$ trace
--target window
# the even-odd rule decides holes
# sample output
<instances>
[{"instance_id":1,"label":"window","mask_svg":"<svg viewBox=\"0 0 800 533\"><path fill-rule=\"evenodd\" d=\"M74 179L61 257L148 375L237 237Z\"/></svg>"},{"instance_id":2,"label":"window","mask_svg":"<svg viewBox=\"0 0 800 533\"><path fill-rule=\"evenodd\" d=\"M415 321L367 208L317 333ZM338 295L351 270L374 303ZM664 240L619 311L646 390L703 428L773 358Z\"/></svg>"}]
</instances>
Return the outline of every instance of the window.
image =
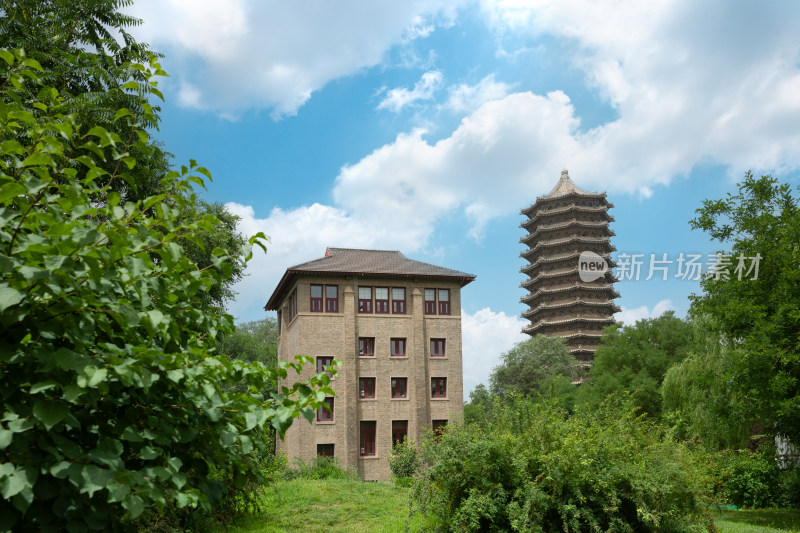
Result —
<instances>
[{"instance_id":1,"label":"window","mask_svg":"<svg viewBox=\"0 0 800 533\"><path fill-rule=\"evenodd\" d=\"M407 398L407 378L403 377L392 377L391 380L391 398Z\"/></svg>"},{"instance_id":2,"label":"window","mask_svg":"<svg viewBox=\"0 0 800 533\"><path fill-rule=\"evenodd\" d=\"M439 305L439 315L450 315L450 293L449 289L438 289Z\"/></svg>"},{"instance_id":3,"label":"window","mask_svg":"<svg viewBox=\"0 0 800 533\"><path fill-rule=\"evenodd\" d=\"M359 398L363 399L366 398L375 398L375 377L369 378L359 378Z\"/></svg>"},{"instance_id":4,"label":"window","mask_svg":"<svg viewBox=\"0 0 800 533\"><path fill-rule=\"evenodd\" d=\"M389 289L385 288L377 287L375 290L375 313L379 313L384 314L389 313Z\"/></svg>"},{"instance_id":5,"label":"window","mask_svg":"<svg viewBox=\"0 0 800 533\"><path fill-rule=\"evenodd\" d=\"M321 456L334 457L334 444L317 444L317 456Z\"/></svg>"},{"instance_id":6,"label":"window","mask_svg":"<svg viewBox=\"0 0 800 533\"><path fill-rule=\"evenodd\" d=\"M392 446L402 443L407 437L408 427L408 420L396 420L392 422L392 432L391 436L392 440Z\"/></svg>"},{"instance_id":7,"label":"window","mask_svg":"<svg viewBox=\"0 0 800 533\"><path fill-rule=\"evenodd\" d=\"M374 338L370 338L360 337L359 340L359 356L374 356Z\"/></svg>"},{"instance_id":8,"label":"window","mask_svg":"<svg viewBox=\"0 0 800 533\"><path fill-rule=\"evenodd\" d=\"M432 429L435 435L437 442L439 437L444 430L448 423L448 420L432 420Z\"/></svg>"},{"instance_id":9,"label":"window","mask_svg":"<svg viewBox=\"0 0 800 533\"><path fill-rule=\"evenodd\" d=\"M432 398L446 398L446 390L447 378L443 377L431 378L432 392Z\"/></svg>"},{"instance_id":10,"label":"window","mask_svg":"<svg viewBox=\"0 0 800 533\"><path fill-rule=\"evenodd\" d=\"M287 316L286 318L287 324L291 323L294 318L297 314L297 293L296 288L290 296L287 303Z\"/></svg>"},{"instance_id":11,"label":"window","mask_svg":"<svg viewBox=\"0 0 800 533\"><path fill-rule=\"evenodd\" d=\"M333 313L338 313L338 285L325 285L325 308L326 312Z\"/></svg>"},{"instance_id":12,"label":"window","mask_svg":"<svg viewBox=\"0 0 800 533\"><path fill-rule=\"evenodd\" d=\"M431 339L430 344L430 357L445 357L445 339Z\"/></svg>"},{"instance_id":13,"label":"window","mask_svg":"<svg viewBox=\"0 0 800 533\"><path fill-rule=\"evenodd\" d=\"M405 288L392 288L392 314L405 314L406 305L405 296Z\"/></svg>"},{"instance_id":14,"label":"window","mask_svg":"<svg viewBox=\"0 0 800 533\"><path fill-rule=\"evenodd\" d=\"M316 372L321 373L325 372L325 369L332 365L333 360L333 356L320 356L316 358ZM327 374L330 376L332 374Z\"/></svg>"},{"instance_id":15,"label":"window","mask_svg":"<svg viewBox=\"0 0 800 533\"><path fill-rule=\"evenodd\" d=\"M310 308L311 312L323 312L323 289L322 285L310 285L310 293L311 297L310 304Z\"/></svg>"},{"instance_id":16,"label":"window","mask_svg":"<svg viewBox=\"0 0 800 533\"><path fill-rule=\"evenodd\" d=\"M327 397L324 401L325 405L317 411L317 421L333 421L334 409L334 397Z\"/></svg>"},{"instance_id":17,"label":"window","mask_svg":"<svg viewBox=\"0 0 800 533\"><path fill-rule=\"evenodd\" d=\"M390 340L391 352L391 356L397 357L406 355L406 338L393 338Z\"/></svg>"},{"instance_id":18,"label":"window","mask_svg":"<svg viewBox=\"0 0 800 533\"><path fill-rule=\"evenodd\" d=\"M436 314L436 293L435 289L424 289L424 306L425 304L424 313L427 314Z\"/></svg>"},{"instance_id":19,"label":"window","mask_svg":"<svg viewBox=\"0 0 800 533\"><path fill-rule=\"evenodd\" d=\"M359 313L372 313L372 287L359 287L358 292L358 309Z\"/></svg>"},{"instance_id":20,"label":"window","mask_svg":"<svg viewBox=\"0 0 800 533\"><path fill-rule=\"evenodd\" d=\"M376 421L360 421L360 456L371 456L375 455L375 441Z\"/></svg>"}]
</instances>

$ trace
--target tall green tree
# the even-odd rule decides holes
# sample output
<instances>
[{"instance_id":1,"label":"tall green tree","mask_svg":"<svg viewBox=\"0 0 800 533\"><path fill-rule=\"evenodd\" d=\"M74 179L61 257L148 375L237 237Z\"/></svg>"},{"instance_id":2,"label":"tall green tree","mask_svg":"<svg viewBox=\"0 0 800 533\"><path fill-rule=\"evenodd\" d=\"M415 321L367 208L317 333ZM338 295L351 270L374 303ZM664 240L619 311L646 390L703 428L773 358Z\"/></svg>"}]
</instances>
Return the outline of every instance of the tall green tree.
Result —
<instances>
[{"instance_id":1,"label":"tall green tree","mask_svg":"<svg viewBox=\"0 0 800 533\"><path fill-rule=\"evenodd\" d=\"M640 320L633 325L610 327L595 354L589 380L582 384L578 393L578 402L596 406L612 393L630 392L636 405L650 416L660 417L662 404L660 388L667 370L687 356L693 344L693 329L690 323L675 316L671 310L656 318Z\"/></svg>"},{"instance_id":2,"label":"tall green tree","mask_svg":"<svg viewBox=\"0 0 800 533\"><path fill-rule=\"evenodd\" d=\"M142 21L120 11L131 4L131 0L0 0L0 49L25 49L28 57L42 65L41 82L59 91L63 108L83 123L98 125L118 135L125 144L129 159L137 164L128 166L114 154L112 146L94 146L83 153L90 158L94 152L102 152L105 157L97 160L98 167L119 177L110 183L111 189L120 194L122 202L140 200L160 193L162 182L171 170L172 155L158 142L149 139L141 146L130 137L134 133L115 120L116 109L125 108L148 134L158 128L159 108L156 102L141 97L161 94L137 65L147 63L151 54L147 43L137 42L129 31ZM232 254L244 244L244 238L236 229L237 217L226 210L222 204L204 202L196 198L183 208L183 215L189 219L197 213L214 215L218 221L210 230L197 230L191 239L183 238L181 244L192 260L203 268L213 268L222 275L222 270L212 262L212 252L217 246ZM240 264L228 263L227 273L196 301L197 306L211 305L222 308L235 296L231 287L245 275ZM35 99L38 85L22 80L19 91L30 99ZM85 178L86 169L77 167L76 180Z\"/></svg>"},{"instance_id":3,"label":"tall green tree","mask_svg":"<svg viewBox=\"0 0 800 533\"><path fill-rule=\"evenodd\" d=\"M261 392L310 359L270 369L258 362L232 361L215 350L214 337L232 331L232 318L215 307L201 308L193 303L221 279L216 269L201 268L188 257L180 242L213 229L219 221L212 215L198 215L192 183L203 185L207 171L192 161L179 172L169 172L159 184L160 194L127 202L113 186L123 173L106 170L106 153L123 164L115 168L131 169L137 162L130 149L134 144L143 154L152 149L142 121L126 108L110 109L116 132L83 120L92 114L76 114L68 99L46 83L54 75L22 52L0 51L0 496L0 523L3 528L24 531L120 530L147 508L162 510L168 506L213 508L247 482L261 479L248 458L268 446L260 437L269 426L282 434L299 414L311 420L327 394L333 394L326 373L265 397ZM232 262L243 266L251 253L246 248L230 254L219 248L212 252L212 261L226 276ZM136 67L149 81L160 69L153 56L150 63ZM232 383L247 383L247 389L237 395L225 392ZM249 244L259 244L263 236L255 236Z\"/></svg>"},{"instance_id":4,"label":"tall green tree","mask_svg":"<svg viewBox=\"0 0 800 533\"><path fill-rule=\"evenodd\" d=\"M511 392L526 395L538 392L549 386L549 382L558 376L563 376L570 379L577 378L580 374L581 370L575 358L570 354L566 343L562 338L537 335L529 340L519 343L507 352L501 355L501 363L493 369L489 379L491 393L497 395L503 395Z\"/></svg>"},{"instance_id":5,"label":"tall green tree","mask_svg":"<svg viewBox=\"0 0 800 533\"><path fill-rule=\"evenodd\" d=\"M698 438L707 450L739 449L747 446L751 433L751 428L757 421L748 418L745 399L735 390L731 388L731 382L726 378L735 360L741 356L737 347L725 342L704 320L698 319L692 322L695 329L695 341L690 353L686 358L668 369L661 386L662 408L665 421L671 425L679 438L688 440Z\"/></svg>"},{"instance_id":6,"label":"tall green tree","mask_svg":"<svg viewBox=\"0 0 800 533\"><path fill-rule=\"evenodd\" d=\"M769 431L787 436L795 443L800 442L800 245L800 207L791 187L769 176L755 177L748 171L738 188L738 192L719 200L706 200L691 223L692 228L703 230L726 248L721 251L720 269L701 282L704 294L692 296L692 313L711 317L712 325L738 353L726 377L741 397L746 399L748 415L763 422Z\"/></svg>"}]
</instances>

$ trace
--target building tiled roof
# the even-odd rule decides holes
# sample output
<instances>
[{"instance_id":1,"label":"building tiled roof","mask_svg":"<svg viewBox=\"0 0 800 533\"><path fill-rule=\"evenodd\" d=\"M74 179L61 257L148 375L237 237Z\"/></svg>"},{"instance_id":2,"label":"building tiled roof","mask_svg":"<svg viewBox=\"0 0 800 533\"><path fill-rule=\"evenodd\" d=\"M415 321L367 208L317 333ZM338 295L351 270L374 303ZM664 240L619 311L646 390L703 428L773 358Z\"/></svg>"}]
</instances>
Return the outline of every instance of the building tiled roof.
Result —
<instances>
[{"instance_id":1,"label":"building tiled roof","mask_svg":"<svg viewBox=\"0 0 800 533\"><path fill-rule=\"evenodd\" d=\"M475 279L475 275L410 259L398 251L353 249L341 248L328 248L324 257L289 267L276 288L265 307L266 310L276 310L284 292L292 283L296 276L306 274L347 275L357 275L375 277L411 277L448 279L458 281L462 287Z\"/></svg>"}]
</instances>

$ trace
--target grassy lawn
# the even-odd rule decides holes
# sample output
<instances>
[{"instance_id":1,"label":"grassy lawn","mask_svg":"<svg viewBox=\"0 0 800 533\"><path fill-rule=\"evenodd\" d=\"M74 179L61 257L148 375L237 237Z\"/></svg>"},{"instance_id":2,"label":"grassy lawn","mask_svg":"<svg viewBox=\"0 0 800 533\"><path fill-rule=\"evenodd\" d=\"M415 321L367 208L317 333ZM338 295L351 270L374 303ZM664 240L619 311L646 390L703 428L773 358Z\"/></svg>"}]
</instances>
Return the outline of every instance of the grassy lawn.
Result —
<instances>
[{"instance_id":1,"label":"grassy lawn","mask_svg":"<svg viewBox=\"0 0 800 533\"><path fill-rule=\"evenodd\" d=\"M800 531L800 510L783 510L758 510L720 511L715 514L715 522L719 533L781 533L787 531Z\"/></svg>"},{"instance_id":2,"label":"grassy lawn","mask_svg":"<svg viewBox=\"0 0 800 533\"><path fill-rule=\"evenodd\" d=\"M389 483L367 483L350 479L310 480L299 479L277 483L266 490L265 501L266 512L257 516L244 518L229 530L233 533L264 533L322 531L335 533L358 532L394 533L404 531L409 508L409 490ZM715 523L719 533L784 533L788 531L800 532L800 510L752 510L724 511L714 512ZM409 525L411 533L419 530L422 525L417 516Z\"/></svg>"},{"instance_id":3,"label":"grassy lawn","mask_svg":"<svg viewBox=\"0 0 800 533\"><path fill-rule=\"evenodd\" d=\"M309 480L300 479L278 483L266 490L265 502L267 510L262 515L246 518L230 530L236 533L267 533L308 531L393 533L404 531L408 511L409 489L397 487L389 483L366 483L356 480L337 479L325 480ZM417 528L412 524L412 532Z\"/></svg>"}]
</instances>

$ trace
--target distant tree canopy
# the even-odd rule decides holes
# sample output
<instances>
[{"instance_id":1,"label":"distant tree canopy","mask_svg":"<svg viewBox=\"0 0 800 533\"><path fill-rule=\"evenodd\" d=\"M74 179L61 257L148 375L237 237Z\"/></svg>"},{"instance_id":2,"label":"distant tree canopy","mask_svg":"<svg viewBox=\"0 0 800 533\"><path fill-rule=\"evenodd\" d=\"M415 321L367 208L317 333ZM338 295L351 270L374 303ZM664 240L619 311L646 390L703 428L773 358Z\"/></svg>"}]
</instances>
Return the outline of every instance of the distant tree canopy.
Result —
<instances>
[{"instance_id":1,"label":"distant tree canopy","mask_svg":"<svg viewBox=\"0 0 800 533\"><path fill-rule=\"evenodd\" d=\"M650 416L659 417L661 413L661 385L668 368L686 358L693 344L694 331L691 324L675 316L671 310L657 318L640 320L633 325L609 327L595 354L589 380L582 384L578 392L578 402L596 406L611 393L630 392L636 405Z\"/></svg>"},{"instance_id":2,"label":"distant tree canopy","mask_svg":"<svg viewBox=\"0 0 800 533\"><path fill-rule=\"evenodd\" d=\"M519 394L527 395L539 391L548 386L550 380L558 376L562 376L572 379L580 376L581 370L576 360L570 353L565 341L558 337L550 337L542 335L537 335L529 340L519 343L507 352L501 355L501 362L492 372L489 379L490 383L490 390L492 394L502 395L513 392Z\"/></svg>"},{"instance_id":3,"label":"distant tree canopy","mask_svg":"<svg viewBox=\"0 0 800 533\"><path fill-rule=\"evenodd\" d=\"M788 184L781 184L770 176L755 177L748 171L737 193L720 200L706 200L691 223L692 229L701 229L726 247L727 260L719 275L711 276L701 282L704 293L692 297L691 313L708 318L710 326L721 335L723 341L736 349L724 376L736 395L747 398L746 410L749 417L764 422L769 431L788 436L795 443L800 442L800 245L800 203Z\"/></svg>"}]
</instances>

